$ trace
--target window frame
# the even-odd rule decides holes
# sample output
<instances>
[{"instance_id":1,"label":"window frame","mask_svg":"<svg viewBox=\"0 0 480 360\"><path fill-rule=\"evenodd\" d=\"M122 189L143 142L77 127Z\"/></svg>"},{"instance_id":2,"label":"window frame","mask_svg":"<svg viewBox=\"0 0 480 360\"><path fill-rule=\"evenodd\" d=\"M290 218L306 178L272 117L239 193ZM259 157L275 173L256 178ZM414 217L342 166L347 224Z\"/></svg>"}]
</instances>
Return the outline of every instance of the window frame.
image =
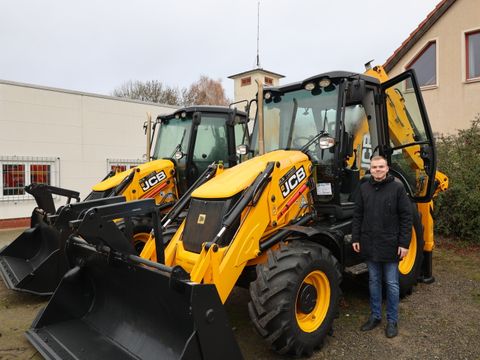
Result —
<instances>
[{"instance_id":1,"label":"window frame","mask_svg":"<svg viewBox=\"0 0 480 360\"><path fill-rule=\"evenodd\" d=\"M404 71L412 69L418 72L417 70L411 67L425 54L425 52L429 49L432 44L435 44L435 84L421 85L419 84L420 90L436 89L439 85L439 69L438 56L439 42L437 38L431 39L425 42L425 43L418 52L416 52L406 64L404 67ZM405 91L411 91L411 88L406 88Z\"/></svg>"},{"instance_id":2,"label":"window frame","mask_svg":"<svg viewBox=\"0 0 480 360\"><path fill-rule=\"evenodd\" d=\"M265 75L264 80L265 84L269 86L273 86L274 79L270 77L266 76Z\"/></svg>"},{"instance_id":3,"label":"window frame","mask_svg":"<svg viewBox=\"0 0 480 360\"><path fill-rule=\"evenodd\" d=\"M59 186L59 164L60 158L50 157L36 157L4 156L0 156L0 201L22 201L34 199L34 197L26 192L24 194L4 195L3 165L24 165L24 187L31 184L32 171L31 168L32 165L50 165L50 186Z\"/></svg>"},{"instance_id":4,"label":"window frame","mask_svg":"<svg viewBox=\"0 0 480 360\"><path fill-rule=\"evenodd\" d=\"M252 81L251 76L249 76L247 77L241 78L240 84L243 88L243 86L247 86L251 85Z\"/></svg>"},{"instance_id":5,"label":"window frame","mask_svg":"<svg viewBox=\"0 0 480 360\"><path fill-rule=\"evenodd\" d=\"M467 82L471 82L480 81L480 73L478 76L474 77L469 77L469 69L470 65L469 58L469 36L478 34L480 37L480 29L476 29L472 30L466 31L464 33L464 40L465 52L464 50L465 58L465 81Z\"/></svg>"}]
</instances>

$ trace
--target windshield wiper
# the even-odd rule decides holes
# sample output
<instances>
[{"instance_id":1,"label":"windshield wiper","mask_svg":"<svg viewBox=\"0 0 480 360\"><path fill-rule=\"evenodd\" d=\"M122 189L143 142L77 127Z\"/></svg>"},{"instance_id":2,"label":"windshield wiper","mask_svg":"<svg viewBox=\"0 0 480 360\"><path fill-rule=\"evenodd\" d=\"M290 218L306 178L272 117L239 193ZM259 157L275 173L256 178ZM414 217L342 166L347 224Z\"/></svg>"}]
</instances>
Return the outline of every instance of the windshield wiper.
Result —
<instances>
[{"instance_id":1,"label":"windshield wiper","mask_svg":"<svg viewBox=\"0 0 480 360\"><path fill-rule=\"evenodd\" d=\"M186 134L187 129L185 127L180 141L178 145L174 148L173 152L170 156L171 159L175 154L176 152L181 151L182 147L182 145L184 138Z\"/></svg>"}]
</instances>

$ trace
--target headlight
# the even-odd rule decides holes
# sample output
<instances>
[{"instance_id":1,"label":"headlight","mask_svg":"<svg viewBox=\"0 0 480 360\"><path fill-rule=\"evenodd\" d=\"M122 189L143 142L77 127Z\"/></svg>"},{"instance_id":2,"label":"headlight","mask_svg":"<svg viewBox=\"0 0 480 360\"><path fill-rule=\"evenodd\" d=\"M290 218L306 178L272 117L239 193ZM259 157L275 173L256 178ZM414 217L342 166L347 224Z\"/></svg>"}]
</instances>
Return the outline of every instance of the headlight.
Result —
<instances>
[{"instance_id":1,"label":"headlight","mask_svg":"<svg viewBox=\"0 0 480 360\"><path fill-rule=\"evenodd\" d=\"M319 86L323 88L327 87L331 84L331 80L327 78L324 78L319 81Z\"/></svg>"},{"instance_id":2,"label":"headlight","mask_svg":"<svg viewBox=\"0 0 480 360\"><path fill-rule=\"evenodd\" d=\"M315 87L315 83L311 82L310 82L306 84L305 83L304 89L308 91L312 91Z\"/></svg>"}]
</instances>

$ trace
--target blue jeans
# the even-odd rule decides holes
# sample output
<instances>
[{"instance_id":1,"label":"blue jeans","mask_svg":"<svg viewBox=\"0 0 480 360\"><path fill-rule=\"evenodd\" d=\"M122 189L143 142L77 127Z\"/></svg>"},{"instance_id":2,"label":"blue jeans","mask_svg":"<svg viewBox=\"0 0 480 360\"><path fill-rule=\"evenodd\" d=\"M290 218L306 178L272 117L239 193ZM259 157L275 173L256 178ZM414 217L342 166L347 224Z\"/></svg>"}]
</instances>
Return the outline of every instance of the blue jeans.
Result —
<instances>
[{"instance_id":1,"label":"blue jeans","mask_svg":"<svg viewBox=\"0 0 480 360\"><path fill-rule=\"evenodd\" d=\"M398 262L377 262L367 261L369 276L370 306L371 310L371 316L377 319L382 319L382 313L381 309L382 303L382 277L385 281L386 287L386 296L387 304L386 309L387 321L396 323L398 319L399 291L399 281Z\"/></svg>"}]
</instances>

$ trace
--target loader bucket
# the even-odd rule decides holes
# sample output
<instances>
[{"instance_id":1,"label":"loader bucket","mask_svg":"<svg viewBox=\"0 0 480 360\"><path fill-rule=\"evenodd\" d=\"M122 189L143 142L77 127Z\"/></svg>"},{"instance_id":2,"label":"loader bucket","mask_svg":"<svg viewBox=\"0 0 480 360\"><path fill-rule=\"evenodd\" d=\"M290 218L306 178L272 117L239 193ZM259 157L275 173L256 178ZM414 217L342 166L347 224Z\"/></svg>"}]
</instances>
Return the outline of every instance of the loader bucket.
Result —
<instances>
[{"instance_id":1,"label":"loader bucket","mask_svg":"<svg viewBox=\"0 0 480 360\"><path fill-rule=\"evenodd\" d=\"M227 320L226 313L214 286L198 284L176 279L173 272L163 271L134 262L131 258L141 259L133 255L123 260L112 255L111 251L103 255L89 244L79 248L74 244L77 260L81 265L70 270L65 276L44 310L39 314L26 334L29 341L46 359L193 359L242 359L241 354ZM159 267L165 265L150 263ZM82 259L78 261L79 251Z\"/></svg>"},{"instance_id":2,"label":"loader bucket","mask_svg":"<svg viewBox=\"0 0 480 360\"><path fill-rule=\"evenodd\" d=\"M51 295L68 269L68 261L65 255L65 243L72 231L68 223L80 217L85 210L97 205L124 202L125 197L114 197L71 204L64 206L57 215L51 217L55 219L51 224L41 220L37 222L35 226L26 230L11 243L0 251L0 273L8 289L28 292L39 295Z\"/></svg>"},{"instance_id":3,"label":"loader bucket","mask_svg":"<svg viewBox=\"0 0 480 360\"><path fill-rule=\"evenodd\" d=\"M0 273L7 287L16 290L29 292L41 295L47 295L51 294L57 285L61 277L66 271L65 266L58 262L57 256L60 246L60 232L55 228L43 222L39 222L35 227L27 229L21 234L9 245L0 251ZM60 277L54 275L60 272Z\"/></svg>"}]
</instances>

